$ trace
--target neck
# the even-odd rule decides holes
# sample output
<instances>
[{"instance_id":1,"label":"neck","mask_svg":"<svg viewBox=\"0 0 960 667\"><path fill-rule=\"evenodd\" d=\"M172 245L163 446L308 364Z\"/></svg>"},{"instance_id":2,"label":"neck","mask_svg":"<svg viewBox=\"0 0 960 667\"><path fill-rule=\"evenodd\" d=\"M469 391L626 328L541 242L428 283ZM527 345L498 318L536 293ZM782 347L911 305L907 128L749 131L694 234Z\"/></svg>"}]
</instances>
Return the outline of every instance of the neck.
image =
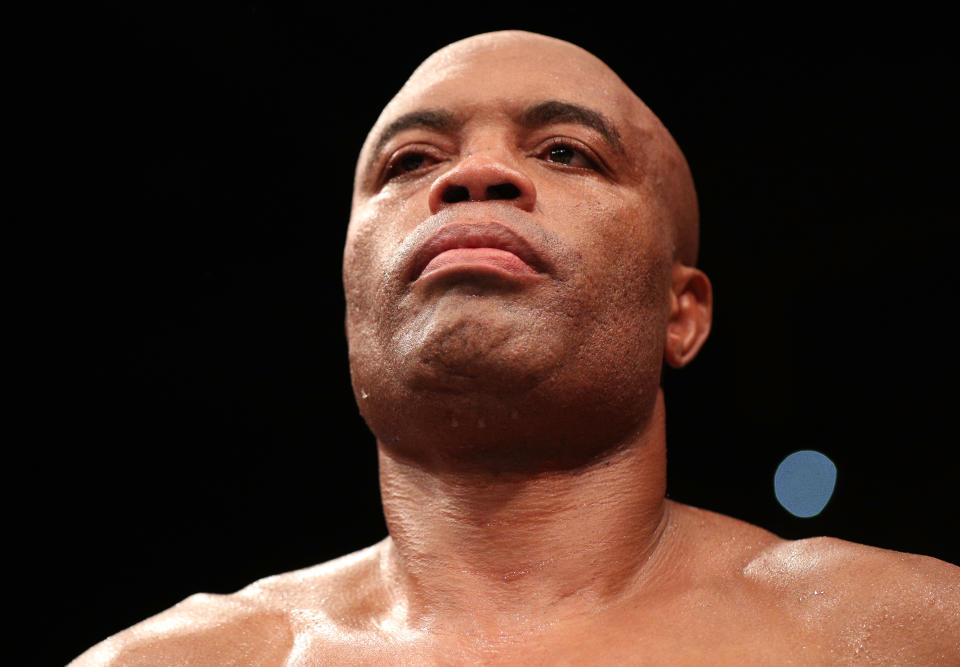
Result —
<instances>
[{"instance_id":1,"label":"neck","mask_svg":"<svg viewBox=\"0 0 960 667\"><path fill-rule=\"evenodd\" d=\"M562 621L566 617L603 609L638 592L658 550L668 515L665 499L666 471L663 399L661 392L649 422L627 442L609 448L609 453L576 470L502 474L492 471L428 470L380 446L380 473L384 510L391 537L385 561L388 575L413 627L441 623L446 627L499 636Z\"/></svg>"}]
</instances>

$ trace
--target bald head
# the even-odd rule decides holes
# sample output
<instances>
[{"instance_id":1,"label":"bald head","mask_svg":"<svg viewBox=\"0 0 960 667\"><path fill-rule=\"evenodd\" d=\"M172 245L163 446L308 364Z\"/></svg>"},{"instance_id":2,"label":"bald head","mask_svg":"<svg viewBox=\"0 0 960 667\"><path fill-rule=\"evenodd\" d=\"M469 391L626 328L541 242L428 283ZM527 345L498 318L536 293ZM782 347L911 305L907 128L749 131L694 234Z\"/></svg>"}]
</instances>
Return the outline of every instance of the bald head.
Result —
<instances>
[{"instance_id":1,"label":"bald head","mask_svg":"<svg viewBox=\"0 0 960 667\"><path fill-rule=\"evenodd\" d=\"M615 72L596 56L569 42L530 32L509 30L476 35L453 43L430 55L414 72L384 110L367 138L358 167L358 184L365 157L369 159L397 131L410 121L411 101L427 99L449 79L479 66L485 66L491 76L473 79L478 97L489 90L495 95L498 87L518 75L527 81L539 79L543 100L554 98L558 88L576 91L573 96L578 107L595 113L580 116L612 137L616 143L636 164L649 188L648 194L657 197L664 213L663 223L671 229L673 258L686 265L695 266L699 240L699 211L691 173L682 152L664 125ZM443 119L421 114L420 121L439 123Z\"/></svg>"}]
</instances>

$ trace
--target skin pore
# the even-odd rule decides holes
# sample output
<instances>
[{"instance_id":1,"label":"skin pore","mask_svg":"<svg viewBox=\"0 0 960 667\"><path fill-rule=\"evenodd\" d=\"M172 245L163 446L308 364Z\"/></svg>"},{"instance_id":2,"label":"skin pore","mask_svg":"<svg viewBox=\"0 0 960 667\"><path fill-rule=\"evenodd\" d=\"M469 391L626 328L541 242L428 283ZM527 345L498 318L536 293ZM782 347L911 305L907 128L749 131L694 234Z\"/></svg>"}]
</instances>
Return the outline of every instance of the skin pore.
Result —
<instances>
[{"instance_id":1,"label":"skin pore","mask_svg":"<svg viewBox=\"0 0 960 667\"><path fill-rule=\"evenodd\" d=\"M509 31L472 37L444 48L425 61L380 115L359 156L343 269L353 390L361 412L377 440L383 505L390 536L379 544L329 563L262 580L231 596L197 596L91 649L76 664L572 664L834 664L857 661L944 664L960 662L960 579L957 568L936 560L826 539L787 542L755 526L666 500L665 400L659 384L663 362L679 368L692 361L709 333L712 303L710 282L697 267L697 200L683 155L659 120L602 61L576 46L544 36Z\"/></svg>"}]
</instances>

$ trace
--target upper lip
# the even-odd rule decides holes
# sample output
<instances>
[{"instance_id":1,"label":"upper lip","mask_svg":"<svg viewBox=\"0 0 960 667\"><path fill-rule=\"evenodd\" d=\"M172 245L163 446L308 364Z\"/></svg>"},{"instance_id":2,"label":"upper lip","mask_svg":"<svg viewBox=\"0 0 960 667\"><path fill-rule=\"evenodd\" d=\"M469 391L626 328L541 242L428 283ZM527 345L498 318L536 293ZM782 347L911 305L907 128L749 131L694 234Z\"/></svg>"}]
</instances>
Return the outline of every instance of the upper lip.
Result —
<instances>
[{"instance_id":1,"label":"upper lip","mask_svg":"<svg viewBox=\"0 0 960 667\"><path fill-rule=\"evenodd\" d=\"M414 253L410 269L409 280L415 280L420 276L423 270L432 259L445 251L460 248L494 248L511 252L538 272L542 272L547 268L541 257L524 237L506 225L495 221L465 222L447 224L428 237Z\"/></svg>"}]
</instances>

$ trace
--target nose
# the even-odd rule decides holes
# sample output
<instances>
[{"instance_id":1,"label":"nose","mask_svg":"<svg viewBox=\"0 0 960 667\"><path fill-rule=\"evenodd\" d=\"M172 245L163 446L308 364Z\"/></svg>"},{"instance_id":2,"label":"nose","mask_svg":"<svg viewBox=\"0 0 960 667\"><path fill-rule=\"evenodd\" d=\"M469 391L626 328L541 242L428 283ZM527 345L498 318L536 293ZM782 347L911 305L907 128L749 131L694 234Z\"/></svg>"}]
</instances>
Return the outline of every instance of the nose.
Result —
<instances>
[{"instance_id":1,"label":"nose","mask_svg":"<svg viewBox=\"0 0 960 667\"><path fill-rule=\"evenodd\" d=\"M490 154L475 154L462 160L436 180L431 186L429 194L429 204L432 215L456 203L502 200L528 212L533 210L536 199L536 188L531 178L519 170Z\"/></svg>"}]
</instances>

